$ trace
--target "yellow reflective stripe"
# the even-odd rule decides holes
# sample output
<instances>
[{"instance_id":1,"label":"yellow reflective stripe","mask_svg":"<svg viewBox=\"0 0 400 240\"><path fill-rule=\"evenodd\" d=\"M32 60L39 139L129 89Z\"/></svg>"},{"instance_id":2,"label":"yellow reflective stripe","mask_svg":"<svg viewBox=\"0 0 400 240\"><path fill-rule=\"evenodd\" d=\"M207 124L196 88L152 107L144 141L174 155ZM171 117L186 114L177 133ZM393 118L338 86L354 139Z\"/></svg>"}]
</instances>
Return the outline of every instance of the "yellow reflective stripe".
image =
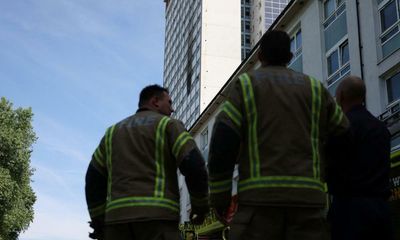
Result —
<instances>
[{"instance_id":1,"label":"yellow reflective stripe","mask_svg":"<svg viewBox=\"0 0 400 240\"><path fill-rule=\"evenodd\" d=\"M337 104L335 104L335 111L333 116L332 117L330 121L330 124L332 124L336 126L338 126L341 122L343 118L343 112L339 105Z\"/></svg>"},{"instance_id":2,"label":"yellow reflective stripe","mask_svg":"<svg viewBox=\"0 0 400 240\"><path fill-rule=\"evenodd\" d=\"M231 102L227 101L226 101L223 106L222 111L224 111L230 118L239 128L241 127L242 117L241 113L237 110L237 109Z\"/></svg>"},{"instance_id":3,"label":"yellow reflective stripe","mask_svg":"<svg viewBox=\"0 0 400 240\"><path fill-rule=\"evenodd\" d=\"M98 206L93 208L89 208L89 213L91 218L95 218L96 217L104 214L105 212L105 210L106 204L104 203Z\"/></svg>"},{"instance_id":4,"label":"yellow reflective stripe","mask_svg":"<svg viewBox=\"0 0 400 240\"><path fill-rule=\"evenodd\" d=\"M112 138L115 127L115 124L107 129L105 138L106 152L106 160L108 176L107 180L107 202L111 201L111 195L112 175Z\"/></svg>"},{"instance_id":5,"label":"yellow reflective stripe","mask_svg":"<svg viewBox=\"0 0 400 240\"><path fill-rule=\"evenodd\" d=\"M102 167L104 167L103 159L104 161L104 159L99 147L98 147L94 153L93 156L94 154L94 158L98 164Z\"/></svg>"},{"instance_id":6,"label":"yellow reflective stripe","mask_svg":"<svg viewBox=\"0 0 400 240\"><path fill-rule=\"evenodd\" d=\"M232 179L228 179L230 180L216 181L209 181L210 193L219 193L223 192L230 191L232 187Z\"/></svg>"},{"instance_id":7,"label":"yellow reflective stripe","mask_svg":"<svg viewBox=\"0 0 400 240\"><path fill-rule=\"evenodd\" d=\"M396 168L394 167L400 166L400 161L396 163L391 163L391 168Z\"/></svg>"},{"instance_id":8,"label":"yellow reflective stripe","mask_svg":"<svg viewBox=\"0 0 400 240\"><path fill-rule=\"evenodd\" d=\"M178 137L173 146L172 151L173 154L175 158L178 158L181 148L185 145L187 141L193 139L191 135L187 132L186 131L182 133L178 136Z\"/></svg>"},{"instance_id":9,"label":"yellow reflective stripe","mask_svg":"<svg viewBox=\"0 0 400 240\"><path fill-rule=\"evenodd\" d=\"M167 117L163 117L160 121L157 127L156 134L155 161L156 159L155 165L156 163L156 173L155 184L154 197L162 197L164 196L165 184L165 177L164 156L165 134L165 130L168 123L170 119Z\"/></svg>"},{"instance_id":10,"label":"yellow reflective stripe","mask_svg":"<svg viewBox=\"0 0 400 240\"><path fill-rule=\"evenodd\" d=\"M312 178L296 176L265 176L267 177L262 177L250 179L239 181L238 188L239 192L257 188L270 188L274 187L293 188L307 188L319 190L324 192L326 191L324 183L323 183L316 179Z\"/></svg>"},{"instance_id":11,"label":"yellow reflective stripe","mask_svg":"<svg viewBox=\"0 0 400 240\"><path fill-rule=\"evenodd\" d=\"M399 150L392 152L390 156L391 160L392 159L396 157L400 156L400 150Z\"/></svg>"},{"instance_id":12,"label":"yellow reflective stripe","mask_svg":"<svg viewBox=\"0 0 400 240\"><path fill-rule=\"evenodd\" d=\"M244 73L239 77L242 89L246 112L247 119L248 123L248 141L250 168L251 177L256 177L260 176L259 154L258 149L257 126L257 113L253 89L250 78L249 78L248 74Z\"/></svg>"},{"instance_id":13,"label":"yellow reflective stripe","mask_svg":"<svg viewBox=\"0 0 400 240\"><path fill-rule=\"evenodd\" d=\"M319 81L311 77L310 76L312 95L312 105L311 128L311 143L312 147L313 165L313 172L314 178L319 179L320 177L320 167L319 144L319 123L321 107L321 85Z\"/></svg>"},{"instance_id":14,"label":"yellow reflective stripe","mask_svg":"<svg viewBox=\"0 0 400 240\"><path fill-rule=\"evenodd\" d=\"M396 158L400 156L400 150L395 150L397 151L392 152L390 156L391 160L391 168L396 168L394 167L400 166L400 160L397 160L397 162L393 162L395 159Z\"/></svg>"},{"instance_id":15,"label":"yellow reflective stripe","mask_svg":"<svg viewBox=\"0 0 400 240\"><path fill-rule=\"evenodd\" d=\"M118 199L112 201L107 204L106 212L107 212L114 209L128 207L161 207L170 209L176 212L179 212L179 204L176 202L172 200L164 198L154 197L127 197Z\"/></svg>"}]
</instances>

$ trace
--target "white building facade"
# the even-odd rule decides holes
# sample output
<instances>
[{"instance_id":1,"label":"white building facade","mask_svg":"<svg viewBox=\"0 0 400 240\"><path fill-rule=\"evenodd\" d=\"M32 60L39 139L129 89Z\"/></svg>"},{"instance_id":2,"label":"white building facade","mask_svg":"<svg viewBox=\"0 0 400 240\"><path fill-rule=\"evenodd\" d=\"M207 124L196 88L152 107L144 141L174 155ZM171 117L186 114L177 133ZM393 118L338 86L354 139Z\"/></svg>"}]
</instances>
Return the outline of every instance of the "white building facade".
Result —
<instances>
[{"instance_id":1,"label":"white building facade","mask_svg":"<svg viewBox=\"0 0 400 240\"><path fill-rule=\"evenodd\" d=\"M241 62L241 9L239 0L235 0L238 4L232 4L232 0L165 0L166 6L166 17L164 71L163 86L169 89L173 102L173 106L176 111L172 117L179 119L185 123L186 127L190 127L204 110L226 81Z\"/></svg>"}]
</instances>

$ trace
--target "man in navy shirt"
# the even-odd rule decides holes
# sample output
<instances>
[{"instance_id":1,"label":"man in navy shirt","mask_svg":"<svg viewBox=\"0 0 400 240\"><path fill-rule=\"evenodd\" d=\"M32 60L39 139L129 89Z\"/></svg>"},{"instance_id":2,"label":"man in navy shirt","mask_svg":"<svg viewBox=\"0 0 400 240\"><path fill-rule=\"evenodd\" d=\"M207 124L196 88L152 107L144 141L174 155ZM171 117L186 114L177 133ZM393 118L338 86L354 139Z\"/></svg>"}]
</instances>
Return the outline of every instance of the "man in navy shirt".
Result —
<instances>
[{"instance_id":1,"label":"man in navy shirt","mask_svg":"<svg viewBox=\"0 0 400 240\"><path fill-rule=\"evenodd\" d=\"M346 134L331 138L327 144L328 161L327 182L330 193L333 197L328 217L331 223L332 240L382 239L381 240L391 239L391 225L387 200L390 194L389 185L390 155L390 134L385 125L369 112L364 105L366 90L364 83L359 77L349 76L342 80L336 91L336 99L350 122L350 129Z\"/></svg>"}]
</instances>

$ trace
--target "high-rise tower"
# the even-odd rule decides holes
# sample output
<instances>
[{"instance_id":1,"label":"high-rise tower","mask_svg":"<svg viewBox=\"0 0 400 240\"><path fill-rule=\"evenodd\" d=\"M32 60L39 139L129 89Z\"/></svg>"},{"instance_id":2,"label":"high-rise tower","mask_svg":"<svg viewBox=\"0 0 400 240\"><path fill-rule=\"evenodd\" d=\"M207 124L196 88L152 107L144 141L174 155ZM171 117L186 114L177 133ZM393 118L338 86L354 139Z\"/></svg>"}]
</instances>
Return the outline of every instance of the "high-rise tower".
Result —
<instances>
[{"instance_id":1,"label":"high-rise tower","mask_svg":"<svg viewBox=\"0 0 400 240\"><path fill-rule=\"evenodd\" d=\"M241 61L241 10L239 0L235 0L238 4L232 4L233 0L163 0L166 4L166 18L164 68L164 75L163 86L169 89L175 111L172 116L183 121L188 129L192 125L234 71Z\"/></svg>"},{"instance_id":2,"label":"high-rise tower","mask_svg":"<svg viewBox=\"0 0 400 240\"><path fill-rule=\"evenodd\" d=\"M259 40L266 30L267 31L277 17L278 17L289 1L290 0L252 0L251 21L251 46L253 47Z\"/></svg>"}]
</instances>

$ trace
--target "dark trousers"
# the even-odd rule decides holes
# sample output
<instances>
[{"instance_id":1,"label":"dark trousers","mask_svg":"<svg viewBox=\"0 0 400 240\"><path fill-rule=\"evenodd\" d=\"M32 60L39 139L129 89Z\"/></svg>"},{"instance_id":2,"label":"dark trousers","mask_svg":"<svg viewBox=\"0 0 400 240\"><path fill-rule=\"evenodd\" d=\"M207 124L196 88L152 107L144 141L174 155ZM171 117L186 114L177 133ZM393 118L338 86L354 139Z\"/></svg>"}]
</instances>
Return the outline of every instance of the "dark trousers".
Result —
<instances>
[{"instance_id":1,"label":"dark trousers","mask_svg":"<svg viewBox=\"0 0 400 240\"><path fill-rule=\"evenodd\" d=\"M238 211L235 216L231 225L230 240L324 240L329 239L328 227L323 212L323 208L286 207L258 206L247 206L239 205Z\"/></svg>"},{"instance_id":2,"label":"dark trousers","mask_svg":"<svg viewBox=\"0 0 400 240\"><path fill-rule=\"evenodd\" d=\"M175 240L180 239L179 237L178 222L172 221L162 221L161 220L157 221L136 222L116 224L106 225L104 231L105 240Z\"/></svg>"},{"instance_id":3,"label":"dark trousers","mask_svg":"<svg viewBox=\"0 0 400 240\"><path fill-rule=\"evenodd\" d=\"M333 196L332 203L328 215L328 219L331 224L331 232L332 240L369 240L367 239L376 240L392 240L392 230L388 202L381 198L348 197L341 197Z\"/></svg>"}]
</instances>

